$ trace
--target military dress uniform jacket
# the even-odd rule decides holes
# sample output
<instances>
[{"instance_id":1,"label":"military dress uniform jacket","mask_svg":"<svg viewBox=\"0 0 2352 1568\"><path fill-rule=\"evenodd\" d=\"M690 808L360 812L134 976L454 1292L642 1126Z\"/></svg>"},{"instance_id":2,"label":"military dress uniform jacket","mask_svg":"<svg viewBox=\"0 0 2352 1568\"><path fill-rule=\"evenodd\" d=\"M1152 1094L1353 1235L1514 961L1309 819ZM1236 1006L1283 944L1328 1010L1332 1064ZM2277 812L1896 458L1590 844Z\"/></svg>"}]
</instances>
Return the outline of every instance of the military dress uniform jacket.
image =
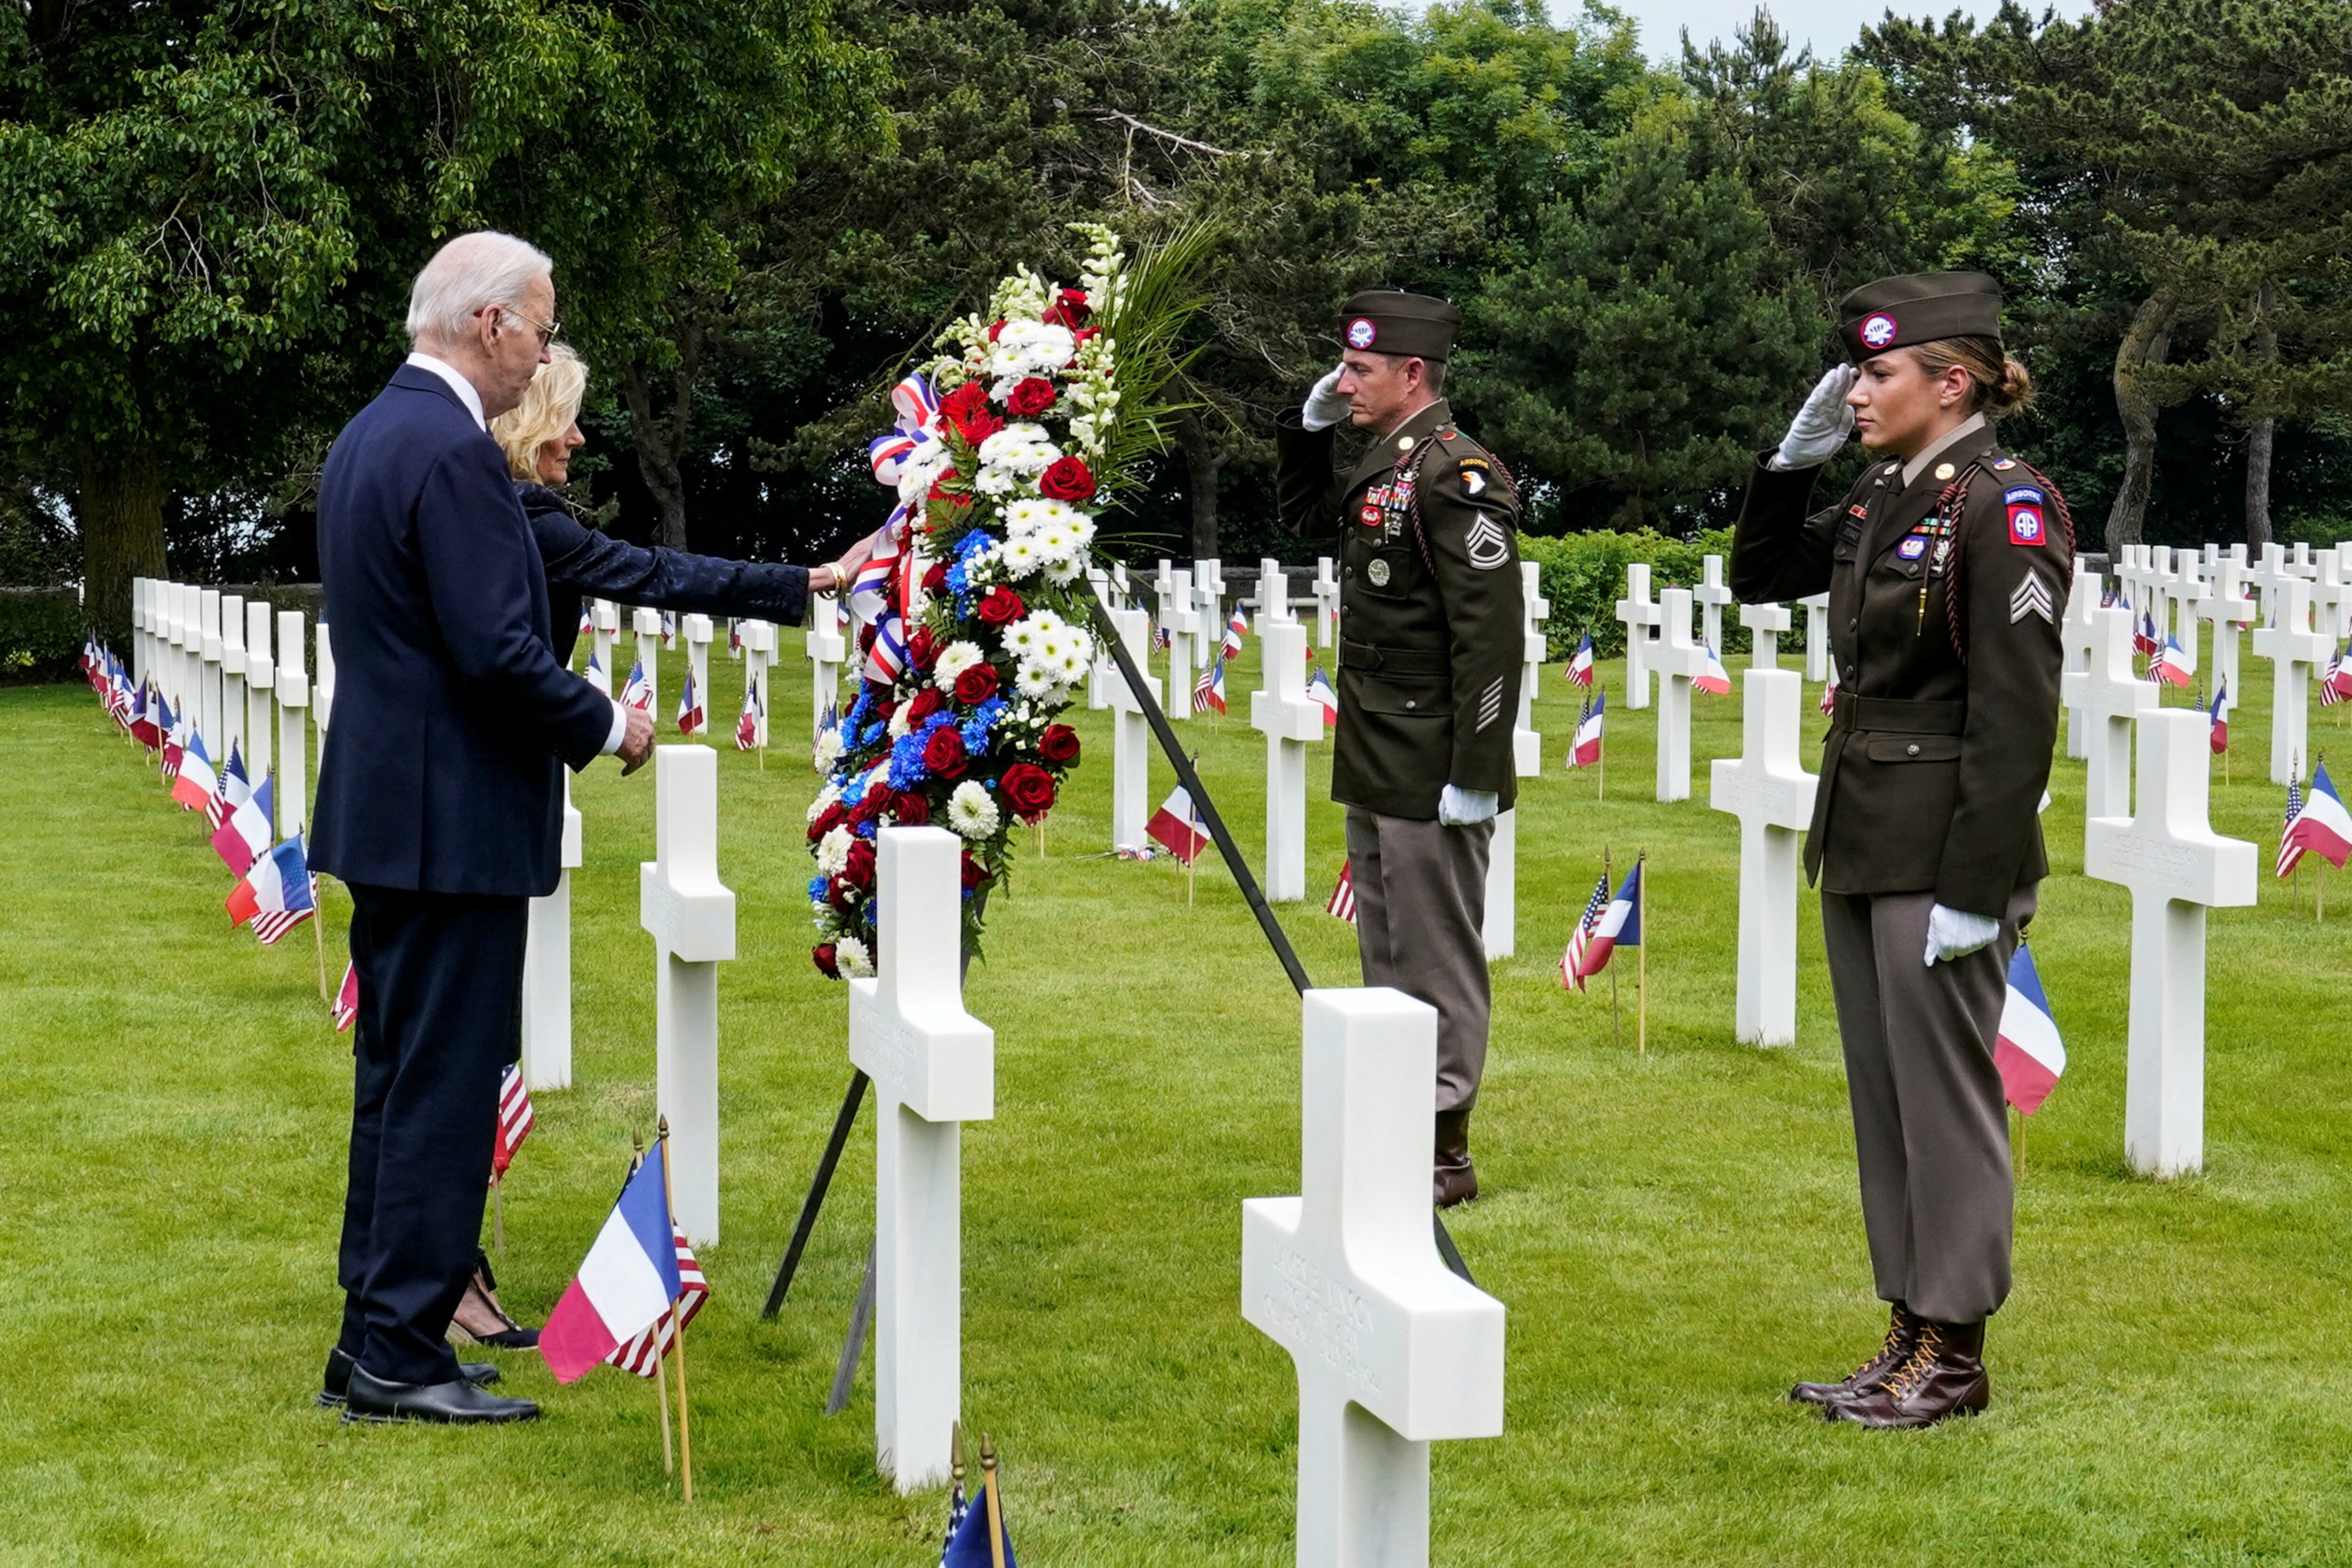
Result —
<instances>
[{"instance_id":1,"label":"military dress uniform jacket","mask_svg":"<svg viewBox=\"0 0 2352 1568\"><path fill-rule=\"evenodd\" d=\"M1433 821L1444 785L1496 794L1502 810L1514 806L1517 782L1513 739L1524 653L1523 590L1517 540L1521 498L1498 463L1454 426L1442 399L1413 415L1340 476L1332 467L1336 428L1308 433L1292 410L1276 425L1278 507L1284 524L1304 538L1341 533L1341 639L1332 798L1383 815Z\"/></svg>"},{"instance_id":2,"label":"military dress uniform jacket","mask_svg":"<svg viewBox=\"0 0 2352 1568\"><path fill-rule=\"evenodd\" d=\"M1940 904L2000 919L2015 890L2048 873L2037 812L2053 761L2063 652L2060 638L2072 575L2073 541L2063 502L2039 475L2001 451L1988 430L1970 434L1937 455L1958 469L1947 482L1924 472L1906 486L1900 461L1875 461L1838 506L1810 512L1818 467L1780 472L1759 457L1736 528L1731 584L1741 601L1791 601L1828 590L1831 645L1838 683L1806 851L1807 872L1831 893L1932 893Z\"/></svg>"}]
</instances>

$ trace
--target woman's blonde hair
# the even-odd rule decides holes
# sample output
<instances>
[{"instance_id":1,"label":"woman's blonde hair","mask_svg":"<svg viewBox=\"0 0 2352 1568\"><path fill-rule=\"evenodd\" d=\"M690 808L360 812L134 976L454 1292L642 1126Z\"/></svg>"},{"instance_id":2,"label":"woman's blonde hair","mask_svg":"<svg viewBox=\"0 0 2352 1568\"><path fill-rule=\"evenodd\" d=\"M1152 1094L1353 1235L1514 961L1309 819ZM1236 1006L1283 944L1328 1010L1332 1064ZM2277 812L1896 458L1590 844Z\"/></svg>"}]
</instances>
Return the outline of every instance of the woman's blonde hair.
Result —
<instances>
[{"instance_id":1,"label":"woman's blonde hair","mask_svg":"<svg viewBox=\"0 0 2352 1568\"><path fill-rule=\"evenodd\" d=\"M511 475L519 480L537 481L539 455L543 445L562 436L575 420L588 382L585 362L567 344L551 344L549 360L539 366L519 405L489 423L489 430L507 455Z\"/></svg>"},{"instance_id":2,"label":"woman's blonde hair","mask_svg":"<svg viewBox=\"0 0 2352 1568\"><path fill-rule=\"evenodd\" d=\"M2034 397L2030 373L2019 361L2007 356L1999 340L1979 336L1963 336L1935 340L1916 345L1914 351L1924 372L1933 380L1956 365L1968 372L1970 379L1970 411L1995 420L2025 408Z\"/></svg>"}]
</instances>

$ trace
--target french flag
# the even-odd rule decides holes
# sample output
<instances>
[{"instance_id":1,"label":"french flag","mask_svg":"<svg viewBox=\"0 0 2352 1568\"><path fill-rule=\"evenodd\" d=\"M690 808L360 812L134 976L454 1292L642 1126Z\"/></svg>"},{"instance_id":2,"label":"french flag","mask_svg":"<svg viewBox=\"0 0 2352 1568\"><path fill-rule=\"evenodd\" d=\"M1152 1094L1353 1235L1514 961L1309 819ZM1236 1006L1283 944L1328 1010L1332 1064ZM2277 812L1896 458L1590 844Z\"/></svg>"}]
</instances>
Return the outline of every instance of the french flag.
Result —
<instances>
[{"instance_id":1,"label":"french flag","mask_svg":"<svg viewBox=\"0 0 2352 1568\"><path fill-rule=\"evenodd\" d=\"M1578 977L1590 978L1604 968L1616 947L1640 946L1643 862L1638 859L1598 922L1578 967Z\"/></svg>"},{"instance_id":2,"label":"french flag","mask_svg":"<svg viewBox=\"0 0 2352 1568\"><path fill-rule=\"evenodd\" d=\"M2134 633L2134 653L2143 654L2154 654L2159 652L2161 645L2158 640L2157 632L2152 613L2144 612L2140 622Z\"/></svg>"},{"instance_id":3,"label":"french flag","mask_svg":"<svg viewBox=\"0 0 2352 1568\"><path fill-rule=\"evenodd\" d=\"M174 774L171 796L189 810L207 810L218 786L215 774L199 736L190 734L184 747Z\"/></svg>"},{"instance_id":4,"label":"french flag","mask_svg":"<svg viewBox=\"0 0 2352 1568\"><path fill-rule=\"evenodd\" d=\"M1322 709L1326 727L1335 727L1339 717L1339 706L1335 693L1325 673L1318 668L1313 674L1307 684L1307 695L1318 703Z\"/></svg>"},{"instance_id":5,"label":"french flag","mask_svg":"<svg viewBox=\"0 0 2352 1568\"><path fill-rule=\"evenodd\" d=\"M314 912L316 907L301 836L297 835L275 845L268 852L256 859L224 903L235 927L266 915L299 915Z\"/></svg>"},{"instance_id":6,"label":"french flag","mask_svg":"<svg viewBox=\"0 0 2352 1568\"><path fill-rule=\"evenodd\" d=\"M1227 659L1238 658L1243 651L1247 631L1246 623L1240 609L1236 607L1230 617L1225 628L1221 646L1223 657Z\"/></svg>"},{"instance_id":7,"label":"french flag","mask_svg":"<svg viewBox=\"0 0 2352 1568\"><path fill-rule=\"evenodd\" d=\"M684 679L677 718L677 727L681 734L690 736L702 727L705 718L704 709L690 670Z\"/></svg>"},{"instance_id":8,"label":"french flag","mask_svg":"<svg viewBox=\"0 0 2352 1568\"><path fill-rule=\"evenodd\" d=\"M1712 695L1727 695L1731 689L1731 681L1727 672L1711 644L1706 648L1706 661L1705 670L1693 680L1696 690Z\"/></svg>"},{"instance_id":9,"label":"french flag","mask_svg":"<svg viewBox=\"0 0 2352 1568\"><path fill-rule=\"evenodd\" d=\"M2032 1115L2065 1071L2066 1053L2029 947L2021 942L2011 962L2006 997L1994 1054L2007 1101L2025 1115Z\"/></svg>"},{"instance_id":10,"label":"french flag","mask_svg":"<svg viewBox=\"0 0 2352 1568\"><path fill-rule=\"evenodd\" d=\"M1207 831L1201 821L1187 789L1179 785L1147 822L1147 835L1161 844L1187 866L1192 863L1209 841Z\"/></svg>"},{"instance_id":11,"label":"french flag","mask_svg":"<svg viewBox=\"0 0 2352 1568\"><path fill-rule=\"evenodd\" d=\"M682 1288L665 1185L662 1144L658 1142L630 1177L572 1282L541 1329L539 1347L560 1385L574 1382L664 1316Z\"/></svg>"},{"instance_id":12,"label":"french flag","mask_svg":"<svg viewBox=\"0 0 2352 1568\"><path fill-rule=\"evenodd\" d=\"M2214 756L2227 753L2229 744L2226 684L2216 692L2209 712L2209 746Z\"/></svg>"},{"instance_id":13,"label":"french flag","mask_svg":"<svg viewBox=\"0 0 2352 1568\"><path fill-rule=\"evenodd\" d=\"M211 843L233 874L243 877L259 857L268 852L274 837L274 789L272 779L266 777L261 784L247 794L246 800L234 806L211 839Z\"/></svg>"},{"instance_id":14,"label":"french flag","mask_svg":"<svg viewBox=\"0 0 2352 1568\"><path fill-rule=\"evenodd\" d=\"M251 797L251 788L242 762L240 747L233 741L229 759L218 778L215 789L206 805L208 830L217 831L236 808Z\"/></svg>"},{"instance_id":15,"label":"french flag","mask_svg":"<svg viewBox=\"0 0 2352 1568\"><path fill-rule=\"evenodd\" d=\"M1595 678L1595 660L1592 642L1588 629L1567 666L1566 677L1570 684L1590 689L1593 685Z\"/></svg>"},{"instance_id":16,"label":"french flag","mask_svg":"<svg viewBox=\"0 0 2352 1568\"><path fill-rule=\"evenodd\" d=\"M1579 768L1592 766L1600 760L1602 744L1605 704L1605 693L1598 693L1585 704L1576 729L1570 751L1570 767Z\"/></svg>"},{"instance_id":17,"label":"french flag","mask_svg":"<svg viewBox=\"0 0 2352 1568\"><path fill-rule=\"evenodd\" d=\"M2160 683L2177 687L2186 687L2189 681L2189 674L2186 665L2186 657L2176 639L2168 635L2149 665L2148 675Z\"/></svg>"},{"instance_id":18,"label":"french flag","mask_svg":"<svg viewBox=\"0 0 2352 1568\"><path fill-rule=\"evenodd\" d=\"M592 649L583 677L601 693L610 695L610 674L602 664L597 653Z\"/></svg>"},{"instance_id":19,"label":"french flag","mask_svg":"<svg viewBox=\"0 0 2352 1568\"><path fill-rule=\"evenodd\" d=\"M650 710L654 695L653 685L645 674L642 660L634 663L623 690L620 700L625 706L643 711Z\"/></svg>"},{"instance_id":20,"label":"french flag","mask_svg":"<svg viewBox=\"0 0 2352 1568\"><path fill-rule=\"evenodd\" d=\"M2316 766L2309 794L2284 834L2284 843L2302 852L2317 853L2341 871L2352 854L2352 819L2336 790L2323 761Z\"/></svg>"}]
</instances>

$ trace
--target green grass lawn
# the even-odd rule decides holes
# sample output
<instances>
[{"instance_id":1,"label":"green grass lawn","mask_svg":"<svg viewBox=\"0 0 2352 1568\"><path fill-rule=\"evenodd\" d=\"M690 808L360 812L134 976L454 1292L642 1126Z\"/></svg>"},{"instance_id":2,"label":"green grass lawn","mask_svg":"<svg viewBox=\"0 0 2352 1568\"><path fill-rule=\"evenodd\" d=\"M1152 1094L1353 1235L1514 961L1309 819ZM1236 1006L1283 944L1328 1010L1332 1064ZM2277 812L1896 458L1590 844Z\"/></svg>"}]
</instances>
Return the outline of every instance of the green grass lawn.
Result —
<instances>
[{"instance_id":1,"label":"green grass lawn","mask_svg":"<svg viewBox=\"0 0 2352 1568\"><path fill-rule=\"evenodd\" d=\"M1698 698L1693 802L1650 802L1654 714L1620 709L1612 669L1608 801L1560 766L1575 702L1553 667L1538 710L1548 770L1521 797L1518 956L1497 965L1495 1041L1474 1140L1487 1196L1451 1221L1473 1270L1509 1308L1507 1435L1436 1448L1433 1561L1439 1564L2326 1563L2352 1560L2347 1228L2352 1221L2352 1033L2344 999L2352 888L2324 926L2265 874L2261 905L2211 917L2206 1174L2158 1186L2121 1163L2128 899L2081 876L2082 765L2059 762L2037 951L2073 1064L2027 1139L2014 1296L1990 1331L1990 1415L1923 1434L1832 1427L1780 1399L1792 1379L1841 1374L1877 1339L1816 906L1803 901L1800 1044L1765 1052L1732 1041L1737 823L1706 809L1705 758L1738 750L1738 700ZM217 1563L916 1564L935 1561L942 1494L898 1499L873 1473L870 1357L847 1412L820 1415L871 1227L870 1111L781 1321L756 1314L846 1077L845 997L807 963L804 762L721 750L721 870L740 896L740 959L722 967L723 1242L702 1252L717 1293L689 1338L698 1497L689 1508L663 1474L652 1385L608 1370L560 1391L533 1355L505 1355L506 1388L546 1402L541 1422L497 1430L345 1427L310 1402L340 1311L333 1276L350 1081L348 1042L328 1026L309 931L268 950L226 928L223 868L84 690L0 691L7 1140L0 1156L0 1244L11 1286L0 1418L0 1560L9 1563ZM1298 1005L1223 870L1204 864L1192 908L1178 868L1109 861L1107 716L1079 715L1090 754L992 923L969 1002L997 1035L997 1118L964 1133L965 1418L1004 1448L1011 1529L1027 1564L1279 1564L1290 1562L1296 1392L1287 1358L1238 1314L1239 1202L1297 1190ZM653 853L653 780L600 764L578 782L588 862L575 876L577 1088L547 1095L508 1186L505 1297L540 1321L585 1251L654 1105L653 952L636 920L636 863ZM1651 854L1649 1054L1612 1040L1606 993L1563 995L1553 966L1608 849ZM1246 850L1260 842L1263 744L1244 717L1255 669L1244 660L1228 719L1189 726L1212 787ZM2274 849L2281 791L2265 782L2267 665L2249 656L2233 787L2215 786L2214 825ZM1309 902L1283 916L1318 981L1353 981L1352 932L1320 911L1343 851L1316 747ZM775 701L780 736L807 709L806 667L791 635ZM331 889L326 962L340 977L347 901ZM728 665L710 706L722 733L736 706ZM2337 708L2313 730L2352 757Z\"/></svg>"}]
</instances>

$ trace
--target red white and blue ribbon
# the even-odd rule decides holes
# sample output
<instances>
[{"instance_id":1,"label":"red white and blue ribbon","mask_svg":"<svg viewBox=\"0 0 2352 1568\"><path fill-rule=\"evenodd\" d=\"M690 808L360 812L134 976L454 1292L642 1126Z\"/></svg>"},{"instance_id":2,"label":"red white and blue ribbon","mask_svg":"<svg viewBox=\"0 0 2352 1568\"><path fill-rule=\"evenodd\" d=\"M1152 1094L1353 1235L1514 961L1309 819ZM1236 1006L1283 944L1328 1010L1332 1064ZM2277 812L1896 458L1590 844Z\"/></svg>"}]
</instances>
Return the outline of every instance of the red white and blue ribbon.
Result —
<instances>
[{"instance_id":1,"label":"red white and blue ribbon","mask_svg":"<svg viewBox=\"0 0 2352 1568\"><path fill-rule=\"evenodd\" d=\"M921 497L895 507L870 558L853 578L846 601L852 615L873 632L863 678L877 684L893 684L907 669L907 611L919 566L910 527L921 514ZM925 377L918 374L904 378L889 394L896 420L891 432L869 443L869 459L877 482L896 488L911 465L923 466L939 453L940 416L938 396Z\"/></svg>"}]
</instances>

